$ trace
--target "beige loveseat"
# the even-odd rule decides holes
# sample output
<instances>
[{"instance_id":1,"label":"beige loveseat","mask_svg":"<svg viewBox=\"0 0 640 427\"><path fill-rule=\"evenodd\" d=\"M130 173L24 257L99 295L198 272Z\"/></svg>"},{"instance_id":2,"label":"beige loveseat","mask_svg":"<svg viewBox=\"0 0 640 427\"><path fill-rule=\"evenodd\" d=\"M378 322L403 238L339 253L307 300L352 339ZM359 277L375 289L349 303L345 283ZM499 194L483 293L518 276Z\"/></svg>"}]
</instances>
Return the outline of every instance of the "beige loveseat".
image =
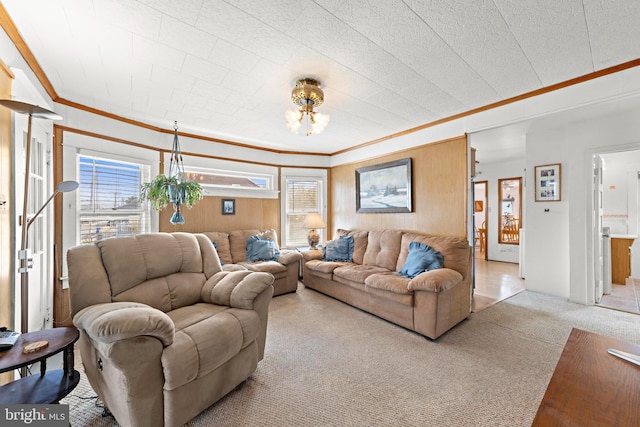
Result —
<instances>
[{"instance_id":1,"label":"beige loveseat","mask_svg":"<svg viewBox=\"0 0 640 427\"><path fill-rule=\"evenodd\" d=\"M177 233L152 233L129 237L114 238L72 248L67 253L72 316L74 324L80 331L79 347L85 372L92 387L122 426L180 426L225 395L253 373L264 354L269 303L271 299L273 276L267 273L247 271L223 271L217 254L209 238L201 234Z\"/></svg>"},{"instance_id":2,"label":"beige loveseat","mask_svg":"<svg viewBox=\"0 0 640 427\"><path fill-rule=\"evenodd\" d=\"M205 231L204 234L215 243L219 257L223 263L223 270L231 270L246 269L254 271L271 273L275 279L273 284L275 296L296 291L297 287L302 256L297 250L278 249L280 253L277 261L247 261L247 241L252 236L259 236L273 240L278 247L277 233L272 229L264 230L250 229L226 232L219 232Z\"/></svg>"},{"instance_id":3,"label":"beige loveseat","mask_svg":"<svg viewBox=\"0 0 640 427\"><path fill-rule=\"evenodd\" d=\"M305 286L316 290L430 338L435 339L470 315L472 297L471 274L471 249L467 240L458 238L433 236L393 230L359 231L338 230L338 235L352 236L354 245L353 262L322 261L322 251L311 251L303 253L304 259L303 282ZM411 279L396 273L404 267L409 251L409 244L414 241L426 244L442 254L444 261L444 268L424 272Z\"/></svg>"}]
</instances>

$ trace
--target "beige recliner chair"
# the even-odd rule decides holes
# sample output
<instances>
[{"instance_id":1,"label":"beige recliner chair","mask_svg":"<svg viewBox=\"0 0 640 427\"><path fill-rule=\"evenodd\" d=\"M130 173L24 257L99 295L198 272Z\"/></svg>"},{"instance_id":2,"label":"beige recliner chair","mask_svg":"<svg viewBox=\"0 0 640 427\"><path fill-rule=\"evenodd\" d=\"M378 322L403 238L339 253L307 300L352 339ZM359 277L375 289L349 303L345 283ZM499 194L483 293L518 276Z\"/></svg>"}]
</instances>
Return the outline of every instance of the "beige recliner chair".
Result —
<instances>
[{"instance_id":1,"label":"beige recliner chair","mask_svg":"<svg viewBox=\"0 0 640 427\"><path fill-rule=\"evenodd\" d=\"M67 252L72 316L74 324L81 332L79 344L84 369L91 385L121 426L180 426L222 397L246 379L256 370L258 361L263 358L269 305L273 291L273 277L270 273L243 271L223 271L213 243L203 234L175 233L153 233L129 237L114 238L72 248Z\"/></svg>"}]
</instances>

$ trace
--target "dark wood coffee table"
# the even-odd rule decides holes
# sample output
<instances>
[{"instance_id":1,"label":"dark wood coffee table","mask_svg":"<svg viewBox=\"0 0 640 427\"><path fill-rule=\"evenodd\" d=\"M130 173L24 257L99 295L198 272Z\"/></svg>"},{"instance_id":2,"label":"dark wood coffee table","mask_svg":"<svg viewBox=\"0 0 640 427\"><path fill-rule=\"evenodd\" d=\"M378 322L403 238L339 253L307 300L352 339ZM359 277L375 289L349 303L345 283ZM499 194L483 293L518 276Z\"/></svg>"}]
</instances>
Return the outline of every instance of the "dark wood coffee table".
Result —
<instances>
[{"instance_id":1,"label":"dark wood coffee table","mask_svg":"<svg viewBox=\"0 0 640 427\"><path fill-rule=\"evenodd\" d=\"M74 354L73 347L79 336L78 330L74 328L55 328L22 334L11 349L0 352L0 373L15 370L35 363L40 362L40 375L34 374L19 379L0 387L0 404L38 404L57 403L77 386L80 378L79 372L74 369ZM63 352L63 369L46 371L46 359L60 352ZM33 353L23 354L24 346L39 341L48 341L48 346Z\"/></svg>"},{"instance_id":2,"label":"dark wood coffee table","mask_svg":"<svg viewBox=\"0 0 640 427\"><path fill-rule=\"evenodd\" d=\"M638 426L640 422L640 367L607 353L609 347L635 354L640 354L640 346L574 328L571 333L562 353L532 425L537 426L602 426Z\"/></svg>"}]
</instances>

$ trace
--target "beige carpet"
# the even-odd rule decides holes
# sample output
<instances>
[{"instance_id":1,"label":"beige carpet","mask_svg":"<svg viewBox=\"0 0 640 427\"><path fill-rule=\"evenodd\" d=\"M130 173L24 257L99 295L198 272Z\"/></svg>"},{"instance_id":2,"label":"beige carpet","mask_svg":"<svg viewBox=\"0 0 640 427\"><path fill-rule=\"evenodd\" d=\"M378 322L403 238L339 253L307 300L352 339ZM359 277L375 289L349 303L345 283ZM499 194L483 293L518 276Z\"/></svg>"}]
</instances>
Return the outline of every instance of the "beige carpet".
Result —
<instances>
[{"instance_id":1,"label":"beige carpet","mask_svg":"<svg viewBox=\"0 0 640 427\"><path fill-rule=\"evenodd\" d=\"M271 304L266 355L253 376L231 393L191 421L188 426L507 426L530 426L571 328L576 327L640 344L640 316L596 307L587 307L556 298L526 291L472 315L465 321L434 342L311 290L301 286L297 293L275 297ZM71 426L115 426L114 418L102 418L94 399L81 399L95 395L83 378L79 387L61 403L70 404Z\"/></svg>"}]
</instances>

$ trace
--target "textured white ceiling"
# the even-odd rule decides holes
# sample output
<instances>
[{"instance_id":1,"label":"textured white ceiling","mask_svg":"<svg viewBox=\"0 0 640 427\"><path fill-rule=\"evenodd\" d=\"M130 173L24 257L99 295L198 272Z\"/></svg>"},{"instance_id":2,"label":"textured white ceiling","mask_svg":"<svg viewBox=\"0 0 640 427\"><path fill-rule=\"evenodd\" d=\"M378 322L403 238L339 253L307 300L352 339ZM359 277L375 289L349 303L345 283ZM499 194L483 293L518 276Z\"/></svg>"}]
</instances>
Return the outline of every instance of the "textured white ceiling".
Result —
<instances>
[{"instance_id":1,"label":"textured white ceiling","mask_svg":"<svg viewBox=\"0 0 640 427\"><path fill-rule=\"evenodd\" d=\"M29 0L1 0L59 97L111 113L171 130L175 119L181 130L272 149L330 153L628 61L640 58L640 1L636 0L279 0ZM309 76L322 81L326 102L317 110L332 117L324 134L307 137L290 133L284 122L284 111L293 107L289 96L296 79Z\"/></svg>"}]
</instances>

